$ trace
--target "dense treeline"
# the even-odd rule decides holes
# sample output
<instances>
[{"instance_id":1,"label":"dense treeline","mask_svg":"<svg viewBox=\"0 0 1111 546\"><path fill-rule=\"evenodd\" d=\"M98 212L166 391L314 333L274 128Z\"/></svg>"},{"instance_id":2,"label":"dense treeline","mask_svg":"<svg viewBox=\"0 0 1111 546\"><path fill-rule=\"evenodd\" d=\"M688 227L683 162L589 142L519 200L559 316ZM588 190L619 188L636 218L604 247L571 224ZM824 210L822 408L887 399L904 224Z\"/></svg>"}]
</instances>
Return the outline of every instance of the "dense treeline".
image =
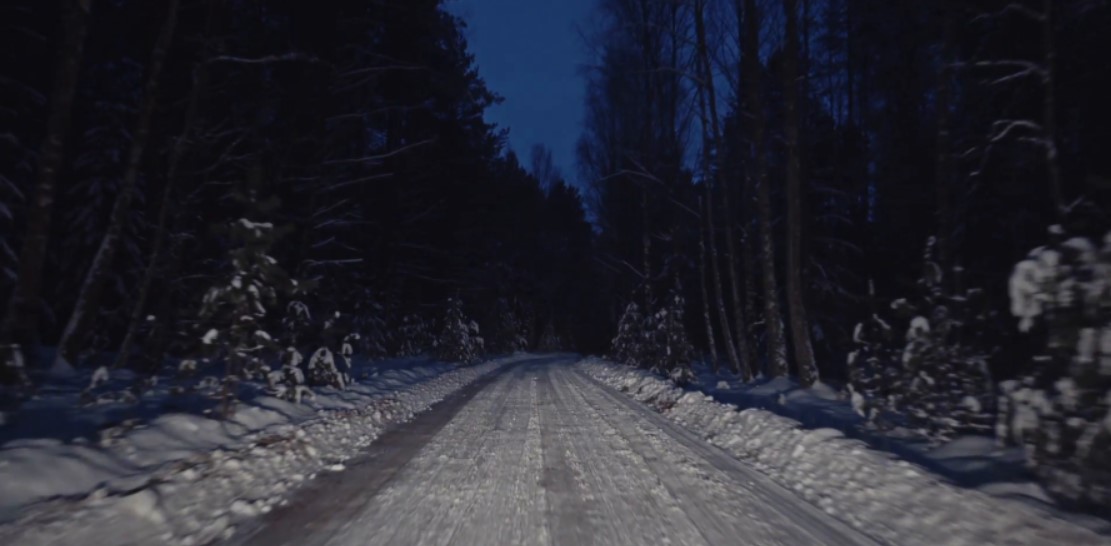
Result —
<instances>
[{"instance_id":1,"label":"dense treeline","mask_svg":"<svg viewBox=\"0 0 1111 546\"><path fill-rule=\"evenodd\" d=\"M578 153L583 177L600 232L597 249L618 299L610 302L611 317L622 316L612 354L631 364L659 368L667 351L657 334L666 290L681 285L689 304L685 327L714 364L747 378L791 375L807 386L825 378L844 385L868 427L902 428L939 442L967 432L989 434L998 414L1000 438L1027 443L1046 476L1071 498L1099 505L1109 479L1106 447L1111 432L1098 424L1108 413L1111 370L1104 364L1111 345L1094 346L1108 330L1100 305L1108 272L1101 268L1111 165L1107 160L1110 83L1103 51L1111 49L1111 11L1105 2L1062 0L890 2L863 0L598 0L588 77L587 114ZM1048 244L1036 265L1015 266L1031 249ZM1013 313L1037 316L1019 331Z\"/></svg>"},{"instance_id":2,"label":"dense treeline","mask_svg":"<svg viewBox=\"0 0 1111 546\"><path fill-rule=\"evenodd\" d=\"M589 67L587 115L578 157L600 232L599 253L625 300L658 296L678 276L698 313L687 324L706 347L708 325L722 360L766 374L806 374L815 362L825 377L846 378L843 355L851 344L853 325L879 303L914 291L928 238L936 239L936 259L948 278L958 268L962 284L983 287L997 309L1007 306L1006 277L1029 249L1047 241L1046 227L1076 217L1087 233L1097 233L1111 168L1099 150L1107 145L1106 71L1099 54L1109 10L1100 2L929 2L904 5L864 0L795 1L693 0L601 0L592 42L595 58ZM1015 373L1005 362L1024 352L1019 348L1009 357L1001 355L998 372ZM614 301L612 314L618 315L625 301ZM735 362L724 345L739 348ZM698 293L703 282L709 306Z\"/></svg>"},{"instance_id":3,"label":"dense treeline","mask_svg":"<svg viewBox=\"0 0 1111 546\"><path fill-rule=\"evenodd\" d=\"M907 430L937 442L973 431L1027 444L1032 461L1064 496L1106 507L1111 433L1103 424L1111 403L1111 332L1106 210L1111 182L1111 85L1102 51L1111 50L1111 8L1097 0L1001 0L906 2L871 0L599 0L592 24L578 187L563 181L543 147L532 151L528 167L504 147L506 135L482 116L500 98L485 86L463 36L464 24L438 0L320 1L202 0L9 0L0 7L0 330L2 406L16 406L52 370L131 368L145 381L171 368L230 409L243 379L266 378L271 392L299 400L309 385L346 386L352 357L428 354L459 362L523 348L598 352L690 382L690 362L699 354L744 378L792 376L808 387L824 379L841 385L869 428Z\"/></svg>"},{"instance_id":4,"label":"dense treeline","mask_svg":"<svg viewBox=\"0 0 1111 546\"><path fill-rule=\"evenodd\" d=\"M445 11L440 0L285 2L184 0L144 1L65 0L60 2L16 1L3 3L1 177L5 379L17 383L51 366L59 373L112 353L114 365L155 372L166 358L194 358L206 353L204 335L242 302L256 299L270 311L256 318L260 329L284 333L282 324L303 324L313 334L287 334L302 344L324 337L321 321L339 314L344 330L361 335L355 347L373 356L422 352L432 343L453 297L483 330L488 350L507 350L538 344L600 346L607 340L604 325L584 320L599 297L591 263L592 234L578 192L549 168L538 180L504 145L505 132L483 121L484 110L501 99L483 83L463 38L463 21ZM250 278L273 289L273 299L226 288ZM294 301L310 320L297 319L284 309Z\"/></svg>"}]
</instances>

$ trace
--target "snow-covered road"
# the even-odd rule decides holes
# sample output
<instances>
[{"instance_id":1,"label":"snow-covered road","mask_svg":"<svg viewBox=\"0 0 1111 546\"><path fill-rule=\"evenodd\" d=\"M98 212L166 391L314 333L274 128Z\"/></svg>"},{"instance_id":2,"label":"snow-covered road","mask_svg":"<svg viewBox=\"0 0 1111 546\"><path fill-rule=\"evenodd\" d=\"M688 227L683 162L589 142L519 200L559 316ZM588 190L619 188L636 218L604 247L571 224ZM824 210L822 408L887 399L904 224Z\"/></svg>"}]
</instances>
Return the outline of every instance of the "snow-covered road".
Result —
<instances>
[{"instance_id":1,"label":"snow-covered road","mask_svg":"<svg viewBox=\"0 0 1111 546\"><path fill-rule=\"evenodd\" d=\"M285 506L263 517L254 529L240 534L233 542L263 545L287 544L312 545L431 544L489 545L518 544L744 544L749 545L874 544L753 470L644 407L572 369L570 358L539 358L514 366L379 439L362 459L349 463L347 470L320 478Z\"/></svg>"}]
</instances>

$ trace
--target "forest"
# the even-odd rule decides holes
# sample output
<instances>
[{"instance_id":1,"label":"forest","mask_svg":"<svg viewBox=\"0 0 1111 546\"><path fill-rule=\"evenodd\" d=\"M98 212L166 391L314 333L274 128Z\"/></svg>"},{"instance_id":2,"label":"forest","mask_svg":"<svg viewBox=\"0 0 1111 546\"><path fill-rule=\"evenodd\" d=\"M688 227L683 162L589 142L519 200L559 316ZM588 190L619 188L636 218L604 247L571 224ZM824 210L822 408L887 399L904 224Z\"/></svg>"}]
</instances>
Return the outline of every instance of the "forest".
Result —
<instances>
[{"instance_id":1,"label":"forest","mask_svg":"<svg viewBox=\"0 0 1111 546\"><path fill-rule=\"evenodd\" d=\"M504 99L486 85L466 41L466 23L442 0L5 0L0 8L0 411L16 420L21 406L59 378L93 374L84 400L94 402L105 377L125 370L135 379L128 399L141 398L160 376L192 394L203 392L228 416L242 393L264 388L298 400L309 386L344 387L350 358L383 359L431 353L445 361L470 362L518 351L596 353L692 388L699 365L749 382L788 377L804 388L827 384L843 395L871 430L897 430L935 443L972 433L1027 447L1028 464L1052 492L1081 507L1106 509L1111 498L1111 204L1111 70L1111 8L1105 0L599 0L581 33L592 55L582 67L586 101L574 172L559 172L547 147L512 151L505 129L486 122L484 112Z\"/></svg>"}]
</instances>

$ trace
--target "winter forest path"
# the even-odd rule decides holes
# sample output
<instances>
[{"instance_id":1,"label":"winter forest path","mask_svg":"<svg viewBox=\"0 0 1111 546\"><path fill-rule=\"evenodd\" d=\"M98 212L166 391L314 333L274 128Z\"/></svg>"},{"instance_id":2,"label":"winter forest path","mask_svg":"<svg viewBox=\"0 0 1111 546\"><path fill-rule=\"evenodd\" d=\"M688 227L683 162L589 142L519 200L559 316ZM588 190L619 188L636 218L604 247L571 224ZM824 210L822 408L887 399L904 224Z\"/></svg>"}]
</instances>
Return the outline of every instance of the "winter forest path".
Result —
<instances>
[{"instance_id":1,"label":"winter forest path","mask_svg":"<svg viewBox=\"0 0 1111 546\"><path fill-rule=\"evenodd\" d=\"M742 544L751 545L874 544L741 463L633 401L600 385L571 367L573 358L540 357L525 361L475 385L404 426L387 433L345 471L320 477L286 506L264 517L259 528L238 538L239 544L294 545L457 544L461 545Z\"/></svg>"}]
</instances>

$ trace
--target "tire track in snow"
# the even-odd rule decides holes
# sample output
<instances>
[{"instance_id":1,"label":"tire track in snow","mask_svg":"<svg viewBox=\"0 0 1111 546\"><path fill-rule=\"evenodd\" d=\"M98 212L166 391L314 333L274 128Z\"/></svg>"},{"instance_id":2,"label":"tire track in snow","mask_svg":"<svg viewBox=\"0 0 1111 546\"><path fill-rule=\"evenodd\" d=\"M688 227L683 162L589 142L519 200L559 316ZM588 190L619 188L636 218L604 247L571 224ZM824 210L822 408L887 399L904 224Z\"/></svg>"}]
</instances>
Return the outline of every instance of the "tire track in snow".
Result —
<instances>
[{"instance_id":1,"label":"tire track in snow","mask_svg":"<svg viewBox=\"0 0 1111 546\"><path fill-rule=\"evenodd\" d=\"M596 537L596 544L707 544L708 542L692 521L683 514L680 501L663 484L663 478L647 466L644 454L638 453L611 423L604 419L598 407L587 402L582 393L568 381L570 371L565 369L553 369L553 386L562 407L560 411L571 415L579 433L571 437L570 447L583 465L592 496L599 500L601 531Z\"/></svg>"},{"instance_id":2,"label":"tire track in snow","mask_svg":"<svg viewBox=\"0 0 1111 546\"><path fill-rule=\"evenodd\" d=\"M472 383L409 422L387 431L370 446L365 454L348 462L346 471L319 476L296 493L286 505L255 521L250 529L233 537L231 544L252 544L272 546L289 545L321 545L355 525L357 517L378 492L394 481L412 458L448 424L453 417L483 391L509 387L497 381L520 364L513 364L508 368ZM501 408L491 408L490 413L497 414Z\"/></svg>"},{"instance_id":3,"label":"tire track in snow","mask_svg":"<svg viewBox=\"0 0 1111 546\"><path fill-rule=\"evenodd\" d=\"M720 461L725 455L643 407L572 369L568 358L526 361L501 373L449 415L436 418L446 422L430 436L413 441L419 443L389 479L359 492L362 481L375 481L373 464L335 474L343 489L357 492L342 506L322 500L323 511L307 499L281 536L285 544L344 545L404 544L430 545L471 544L573 545L682 544L852 545L873 544L841 529L789 492L766 487L752 471L738 470L739 460ZM311 529L296 532L298 522L315 521Z\"/></svg>"},{"instance_id":4,"label":"tire track in snow","mask_svg":"<svg viewBox=\"0 0 1111 546\"><path fill-rule=\"evenodd\" d=\"M492 387L481 392L466 406L412 459L394 482L378 494L348 530L326 543L339 545L414 544L448 544L459 529L480 493L473 485L488 478L490 456L496 454L507 433L516 422L507 410L521 376L520 366L500 375ZM482 430L476 430L478 424L482 424Z\"/></svg>"},{"instance_id":5,"label":"tire track in snow","mask_svg":"<svg viewBox=\"0 0 1111 546\"><path fill-rule=\"evenodd\" d=\"M544 489L546 501L546 525L552 543L591 546L597 533L597 503L584 480L583 467L570 446L570 435L573 425L566 407L554 389L551 376L551 368L547 367L540 377L540 398L538 402L543 468L540 486Z\"/></svg>"},{"instance_id":6,"label":"tire track in snow","mask_svg":"<svg viewBox=\"0 0 1111 546\"><path fill-rule=\"evenodd\" d=\"M640 421L650 423L653 429L660 431L687 448L690 453L736 483L738 494L758 500L756 506L762 508L769 517L786 517L787 521L777 526L777 529L805 530L814 544L822 544L846 546L877 546L877 542L821 511L807 501L775 483L768 477L672 422L640 403L616 392L578 370L573 370L575 382L585 390L596 392L640 417Z\"/></svg>"}]
</instances>

